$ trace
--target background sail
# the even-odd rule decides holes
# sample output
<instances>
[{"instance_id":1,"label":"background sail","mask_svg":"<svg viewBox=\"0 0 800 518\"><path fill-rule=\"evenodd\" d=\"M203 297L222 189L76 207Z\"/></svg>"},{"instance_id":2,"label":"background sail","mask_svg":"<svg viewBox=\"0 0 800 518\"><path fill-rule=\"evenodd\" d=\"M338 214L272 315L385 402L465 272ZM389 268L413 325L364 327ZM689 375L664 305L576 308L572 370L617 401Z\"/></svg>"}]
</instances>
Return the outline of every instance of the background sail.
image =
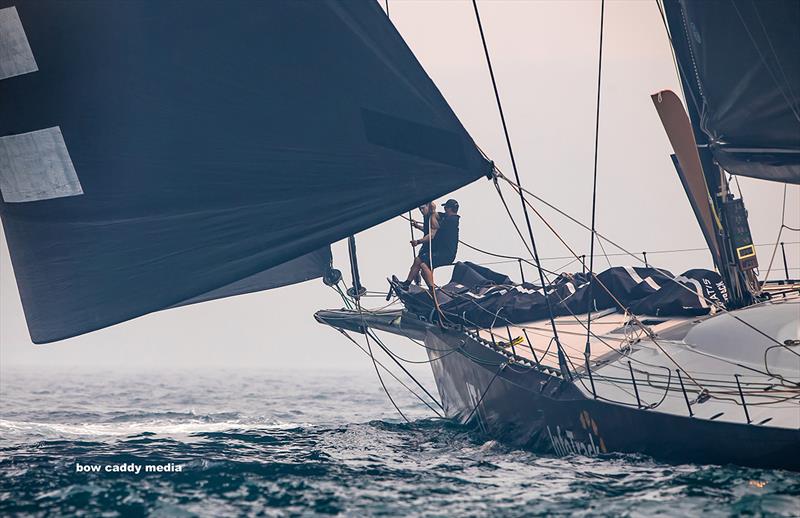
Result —
<instances>
[{"instance_id":1,"label":"background sail","mask_svg":"<svg viewBox=\"0 0 800 518\"><path fill-rule=\"evenodd\" d=\"M667 18L692 121L695 127L702 130L715 160L730 173L783 182L800 184L800 3L796 0L663 0Z\"/></svg>"},{"instance_id":2,"label":"background sail","mask_svg":"<svg viewBox=\"0 0 800 518\"><path fill-rule=\"evenodd\" d=\"M375 1L212 1L66 2L46 0L0 0L0 211L31 336L37 344L70 337L165 308L296 282L321 275L331 260L328 244L378 223L487 174L491 168L393 26Z\"/></svg>"}]
</instances>

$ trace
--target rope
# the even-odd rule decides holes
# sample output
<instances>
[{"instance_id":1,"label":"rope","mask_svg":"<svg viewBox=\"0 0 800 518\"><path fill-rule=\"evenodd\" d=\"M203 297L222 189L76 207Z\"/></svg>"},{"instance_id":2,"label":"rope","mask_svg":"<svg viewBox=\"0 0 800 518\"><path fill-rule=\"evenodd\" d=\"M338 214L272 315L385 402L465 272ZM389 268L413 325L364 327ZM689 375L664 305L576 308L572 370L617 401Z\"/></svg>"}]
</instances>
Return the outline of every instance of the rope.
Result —
<instances>
[{"instance_id":1,"label":"rope","mask_svg":"<svg viewBox=\"0 0 800 518\"><path fill-rule=\"evenodd\" d=\"M784 184L782 205L781 222L779 229L778 234L775 241L775 244L764 280L766 282L772 269L773 264L782 233L784 229L785 225L786 201L787 188L787 184Z\"/></svg>"},{"instance_id":2,"label":"rope","mask_svg":"<svg viewBox=\"0 0 800 518\"><path fill-rule=\"evenodd\" d=\"M498 109L513 170L518 186L521 182L503 110L487 44L476 0L472 0L474 10L488 67ZM531 244L532 253L543 289L546 285L544 273L541 267L539 259L534 235L524 196L520 192L520 198ZM553 314L549 299L545 297L553 334L560 352L560 344L557 329L553 318Z\"/></svg>"},{"instance_id":3,"label":"rope","mask_svg":"<svg viewBox=\"0 0 800 518\"><path fill-rule=\"evenodd\" d=\"M663 387L665 392L657 403L647 404L648 408L657 408L665 400L666 396L671 390L671 370L661 365L652 365L646 362L641 361L633 357L628 356L626 352L616 348L606 342L602 338L595 335L596 338L610 349L615 351L623 357L627 357L632 361L648 367L666 370L668 379L665 387ZM700 393L702 393L706 387L714 387L725 386L723 382L722 386L719 382L712 382L708 383L706 379L700 377L696 378L692 377L692 379L701 390ZM630 393L622 388L615 380L619 379L612 376L601 375L596 377L600 381L605 381L616 387L626 393ZM724 394L730 394L735 396L736 392L731 389L729 392L717 391L710 395L716 399L723 400L730 400L736 402L735 398L731 398L723 397ZM460 348L451 348L450 351L460 350L463 354L477 363L482 365L493 366L497 364L489 362L489 363L481 361L477 358L473 358L464 350ZM661 389L663 386L658 386L649 381L651 376L657 377L660 375L647 371L638 371L645 374L648 376L648 385L655 389ZM537 359L535 364L526 359L515 355L513 356L517 358L524 364L527 362L530 366L527 368L532 368L537 365L541 365ZM798 397L796 394L796 390L792 387L789 393L794 395L783 399L784 401ZM769 375L767 374L752 368L748 368L748 369L763 375ZM533 328L529 326L519 326L524 329L537 329L539 328ZM548 350L544 352L543 358L549 355L549 345ZM608 401L615 401L607 398L599 397L597 398ZM581 325L585 326L581 320L576 318L576 321ZM579 380L584 387L587 388L581 377ZM501 317L501 319L510 324L516 325ZM632 384L625 378L624 378L626 385ZM498 347L495 343L495 349L502 350L502 347ZM759 394L759 397L768 397L763 394ZM490 334L494 335L493 330L489 329ZM633 338L629 338L628 340L637 341ZM732 362L727 362L735 365L739 365ZM506 351L504 351L505 354L510 354ZM567 356L571 361L572 357ZM480 309L487 310L478 306ZM731 385L729 381L728 383L729 387ZM551 338L550 343L554 340ZM412 340L416 345L416 341ZM624 402L620 402L621 404L625 404ZM749 390L748 393L752 393ZM700 383L702 381L702 386Z\"/></svg>"},{"instance_id":4,"label":"rope","mask_svg":"<svg viewBox=\"0 0 800 518\"><path fill-rule=\"evenodd\" d=\"M486 388L483 392L481 396L476 403L474 407L464 422L465 424L469 422L477 410L479 406L488 392L489 389L502 370L504 370L509 363L505 362L500 365L498 369L494 374Z\"/></svg>"},{"instance_id":5,"label":"rope","mask_svg":"<svg viewBox=\"0 0 800 518\"><path fill-rule=\"evenodd\" d=\"M582 258L578 258L576 253L553 227L539 212L536 208L525 199L523 194L523 201L545 225L562 244L571 254L579 260L585 268L585 264ZM502 194L497 185L498 192L502 198ZM513 220L510 211L507 211L512 219ZM520 193L519 189L513 189L517 192Z\"/></svg>"},{"instance_id":6,"label":"rope","mask_svg":"<svg viewBox=\"0 0 800 518\"><path fill-rule=\"evenodd\" d=\"M556 334L555 324L552 314L552 310L550 306L550 302L546 295L546 287L545 278L540 263L541 260L557 259L567 259L571 257L539 259L534 239L532 228L526 207L530 206L538 216L573 254L574 259L568 263L563 268L577 261L583 262L580 257L576 255L572 249L563 241L558 234L532 205L525 198L524 193L526 192L535 198L579 225L590 230L591 236L590 251L591 249L589 273L592 278L596 278L593 273L593 267L594 251L593 247L595 234L599 238L598 243L611 266L608 253L606 253L601 240L605 240L626 253L622 254L610 254L611 255L625 255L633 257L642 263L642 260L636 255L626 250L619 245L601 235L596 230L595 222L596 206L596 189L597 167L598 144L599 136L599 118L600 96L601 75L602 67L602 48L603 26L603 21L604 1L601 7L601 19L600 42L600 60L598 74L598 86L597 107L595 141L595 150L594 173L593 192L592 225L590 229L585 225L556 207L523 188L520 184L518 171L516 165L505 119L500 100L488 50L476 2L473 0L473 5L478 23L490 73L497 103L501 118L508 148L517 182L516 185L504 176L497 169L498 176L507 181L518 193L522 202L529 234L533 246L533 250L529 248L526 241L518 227L503 197L495 177L495 185L507 211L523 243L535 260L535 264L522 258L493 253L481 249L460 241L464 245L479 252L484 253L491 256L507 258L516 261L525 261L526 263L537 267L548 304L548 309L550 313L550 320L554 335ZM361 350L370 356L373 361L375 368L384 390L397 411L407 422L408 420L399 408L389 393L378 370L377 365L380 365L384 370L388 372L409 391L411 392L436 413L441 416L436 409L430 406L425 400L403 383L389 370L383 365L375 359L371 349L369 337L376 341L387 354L420 386L433 401L441 407L441 404L427 392L423 386L399 363L398 359L410 363L418 363L401 358L389 350L378 338L374 333L369 333L365 325L367 340L368 352L355 342L347 333L340 329L339 330L358 346ZM651 365L631 357L631 359L637 363L656 368L666 369L669 376L664 394L659 402L654 405L650 405L651 408L659 405L663 402L670 390L671 371L664 366ZM484 398L490 387L501 371L509 365L507 362L500 365L500 366L473 410L468 417L467 422L471 418ZM565 356L572 364L572 358L568 355L564 355L557 335L551 339L547 350L544 355L553 354L548 352L554 338L558 347L559 365L563 362ZM589 336L594 336L612 350L617 350L621 354L625 354L606 342L600 337L591 332L590 328L591 322L591 312L590 310L588 323L587 330L587 346L588 348ZM643 326L643 330L650 335L652 341L676 366L681 367L655 340L651 333ZM705 248L697 248L695 249L671 250L667 250L651 252L653 254L669 253L691 251L705 251ZM613 385L617 385L613 380L617 378L604 375L596 377L600 380L607 381ZM648 371L637 371L644 373L647 377L647 384L654 388L658 388L650 382L651 373ZM363 311L359 301L356 299L356 306L362 319L362 324L364 326ZM340 287L336 286L336 290L342 297L348 307L351 307L346 297L342 292ZM704 389L703 385L700 385L684 368L684 372L699 388ZM461 348L453 348L446 354L450 354L459 350ZM785 225L782 219L782 227L792 230L797 230ZM632 323L642 325L634 317ZM581 324L583 323L573 314L572 316ZM789 400L798 396L792 396L784 399ZM437 303L436 305L443 317L444 316ZM388 0L386 3L387 16L388 14ZM413 225L411 225L412 240L413 238ZM534 328L521 326L525 329L536 329ZM720 386L717 384L709 384L709 386ZM409 211L409 222L411 219L411 214ZM505 318L499 317L504 321L508 322ZM556 273L545 269L551 274ZM784 199L784 214L785 212L785 197ZM765 351L765 367L766 365L766 353ZM489 333L494 334L490 328ZM754 245L757 246L769 246L767 245ZM750 369L763 374L755 369ZM586 387L581 378L581 383ZM782 377L778 376L778 379L783 379ZM658 376L656 373L651 375ZM778 344L780 347L784 344ZM750 326L746 322L742 322ZM682 82L680 87L683 87ZM733 399L734 403L737 400ZM659 3L659 10L661 8ZM666 26L666 19L664 21ZM758 331L757 329L753 328L754 330ZM797 353L790 350L790 352ZM562 374L564 369L562 368ZM609 290L604 287L607 291ZM662 18L663 20L663 11Z\"/></svg>"},{"instance_id":7,"label":"rope","mask_svg":"<svg viewBox=\"0 0 800 518\"><path fill-rule=\"evenodd\" d=\"M383 389L388 398L397 411L406 422L410 424L410 421L400 409L388 390L381 375L377 362L374 356L368 334L366 332L367 328L360 300L360 289L361 289L358 272L355 242L354 237L350 236L348 244L350 253L351 271L353 283L353 301L360 317L362 327L365 331L364 335L369 355L372 361L376 374Z\"/></svg>"},{"instance_id":8,"label":"rope","mask_svg":"<svg viewBox=\"0 0 800 518\"><path fill-rule=\"evenodd\" d=\"M408 213L408 218L410 230L410 233L411 241L414 241L415 237L414 236L414 227L411 210ZM411 245L412 257L412 261L416 259L416 255L417 257L416 251L413 245Z\"/></svg>"},{"instance_id":9,"label":"rope","mask_svg":"<svg viewBox=\"0 0 800 518\"><path fill-rule=\"evenodd\" d=\"M396 353L392 351L382 342L378 339L374 332L372 332L372 336L384 349L386 353L400 361L411 364L431 364L459 350L461 348L457 347L447 349L445 353L433 359L421 360L411 360L400 356ZM442 351L428 347L423 343L419 343L408 337L407 338L417 345L429 350L440 352Z\"/></svg>"},{"instance_id":10,"label":"rope","mask_svg":"<svg viewBox=\"0 0 800 518\"><path fill-rule=\"evenodd\" d=\"M400 409L388 390L381 375L377 365L377 361L374 356L370 342L369 337L365 332L365 339L367 346L369 355L371 359L380 383L386 395L396 410L407 423L411 422ZM356 305L362 320L362 325L366 330L366 327L360 303L356 298Z\"/></svg>"},{"instance_id":11,"label":"rope","mask_svg":"<svg viewBox=\"0 0 800 518\"><path fill-rule=\"evenodd\" d=\"M367 328L365 330L365 334L369 334L384 351L403 371L422 391L444 411L444 408L438 400L432 396L428 390L401 364L395 356L382 342L378 337ZM440 417L444 417L439 412L434 409L434 412Z\"/></svg>"},{"instance_id":12,"label":"rope","mask_svg":"<svg viewBox=\"0 0 800 518\"><path fill-rule=\"evenodd\" d=\"M594 150L593 173L592 206L591 219L589 273L589 279L587 305L587 330L584 354L587 370L590 374L590 380L592 387L592 394L596 397L596 391L591 375L590 365L591 349L590 339L591 335L591 321L592 309L594 304L593 293L593 284L594 271L593 273L596 218L597 170L598 166L599 140L599 132L601 97L602 64L603 44L604 10L605 0L601 0L599 39L598 72L597 83L596 116Z\"/></svg>"},{"instance_id":13,"label":"rope","mask_svg":"<svg viewBox=\"0 0 800 518\"><path fill-rule=\"evenodd\" d=\"M508 216L512 223L524 246L530 255L531 257L535 257L533 252L527 243L524 237L511 212L510 208L503 195L498 183L495 178L494 183L495 187Z\"/></svg>"},{"instance_id":14,"label":"rope","mask_svg":"<svg viewBox=\"0 0 800 518\"><path fill-rule=\"evenodd\" d=\"M398 383L415 396L431 410L439 415L436 409L431 406L426 400L409 387L384 365L379 361L376 360L372 357L377 364L395 379ZM365 349L343 329L334 327L338 331L343 335L363 352L367 355L371 356L369 352Z\"/></svg>"},{"instance_id":15,"label":"rope","mask_svg":"<svg viewBox=\"0 0 800 518\"><path fill-rule=\"evenodd\" d=\"M631 319L637 325L647 334L649 339L679 368L683 369L689 379L698 386L702 388L690 374L670 356L667 352L656 340L654 335L650 332L648 328L639 322L638 318L632 315ZM727 311L723 306L718 309L727 313L734 319L774 342L778 345L787 349L793 354L798 354L773 337L755 327L733 313ZM601 280L593 274L592 279L597 281L601 286L611 297L620 308L627 309ZM711 305L715 305L715 302L710 300L704 296L699 295L688 287L682 284L675 279L669 279L683 289L688 291L697 296L700 296ZM768 374L785 381L795 384L797 383L786 380L780 375L774 374L769 370L769 366L765 362L765 368ZM644 263L642 259L610 241L609 241L632 257ZM498 171L499 175L504 178L511 184L514 185L510 180L506 178ZM528 193L530 192L518 186L521 191ZM531 203L523 197L524 201L529 204ZM578 320L576 316L570 311L574 318ZM582 227L589 228L579 222ZM602 237L598 232L598 237ZM578 221L570 217L574 221Z\"/></svg>"}]
</instances>

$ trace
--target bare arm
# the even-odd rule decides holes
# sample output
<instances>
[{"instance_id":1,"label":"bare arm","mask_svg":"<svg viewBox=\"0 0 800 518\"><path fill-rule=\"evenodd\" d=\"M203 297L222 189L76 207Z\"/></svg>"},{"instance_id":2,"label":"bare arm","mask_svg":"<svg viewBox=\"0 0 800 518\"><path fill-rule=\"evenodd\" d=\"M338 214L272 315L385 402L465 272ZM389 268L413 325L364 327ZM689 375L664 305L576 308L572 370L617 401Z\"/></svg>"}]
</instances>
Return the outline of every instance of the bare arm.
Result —
<instances>
[{"instance_id":1,"label":"bare arm","mask_svg":"<svg viewBox=\"0 0 800 518\"><path fill-rule=\"evenodd\" d=\"M430 218L430 232L418 240L414 240L410 243L414 246L418 244L422 244L430 242L434 238L439 227L438 217L435 215Z\"/></svg>"}]
</instances>

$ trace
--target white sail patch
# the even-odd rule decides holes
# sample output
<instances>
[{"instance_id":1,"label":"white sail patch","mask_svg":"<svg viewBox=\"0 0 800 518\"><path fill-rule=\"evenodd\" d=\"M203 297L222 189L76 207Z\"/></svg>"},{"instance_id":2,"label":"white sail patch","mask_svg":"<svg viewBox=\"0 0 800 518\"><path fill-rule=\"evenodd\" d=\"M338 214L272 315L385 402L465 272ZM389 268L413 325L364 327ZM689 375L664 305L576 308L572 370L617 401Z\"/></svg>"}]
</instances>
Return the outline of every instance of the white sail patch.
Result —
<instances>
[{"instance_id":1,"label":"white sail patch","mask_svg":"<svg viewBox=\"0 0 800 518\"><path fill-rule=\"evenodd\" d=\"M650 287L656 291L660 289L660 286L655 282L651 276L643 279L636 271L633 267L624 267L625 270L636 283L636 284L647 283Z\"/></svg>"},{"instance_id":2,"label":"white sail patch","mask_svg":"<svg viewBox=\"0 0 800 518\"><path fill-rule=\"evenodd\" d=\"M82 188L67 149L60 127L54 127L23 134L0 137L0 193L5 202L27 202L79 195L83 194Z\"/></svg>"},{"instance_id":3,"label":"white sail patch","mask_svg":"<svg viewBox=\"0 0 800 518\"><path fill-rule=\"evenodd\" d=\"M12 7L0 9L0 80L37 71L38 67L35 60L16 8Z\"/></svg>"},{"instance_id":4,"label":"white sail patch","mask_svg":"<svg viewBox=\"0 0 800 518\"><path fill-rule=\"evenodd\" d=\"M700 307L705 308L709 307L705 299L703 288L699 281L683 276L677 276L675 280L683 283L690 284L695 287L695 292L697 296Z\"/></svg>"},{"instance_id":5,"label":"white sail patch","mask_svg":"<svg viewBox=\"0 0 800 518\"><path fill-rule=\"evenodd\" d=\"M653 289L657 291L661 288L659 284L656 283L652 277L653 276L649 276L643 280Z\"/></svg>"},{"instance_id":6,"label":"white sail patch","mask_svg":"<svg viewBox=\"0 0 800 518\"><path fill-rule=\"evenodd\" d=\"M640 284L641 283L645 281L641 278L633 267L624 267L625 270L630 276L636 284Z\"/></svg>"}]
</instances>

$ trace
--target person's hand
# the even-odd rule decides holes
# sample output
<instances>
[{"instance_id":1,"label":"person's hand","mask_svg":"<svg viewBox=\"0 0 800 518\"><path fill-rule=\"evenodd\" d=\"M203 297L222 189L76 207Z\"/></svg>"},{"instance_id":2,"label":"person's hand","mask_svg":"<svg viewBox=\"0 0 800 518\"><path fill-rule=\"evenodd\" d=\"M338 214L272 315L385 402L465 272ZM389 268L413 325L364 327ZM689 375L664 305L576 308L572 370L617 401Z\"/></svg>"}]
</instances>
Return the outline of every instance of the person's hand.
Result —
<instances>
[{"instance_id":1,"label":"person's hand","mask_svg":"<svg viewBox=\"0 0 800 518\"><path fill-rule=\"evenodd\" d=\"M416 246L418 245L418 241L416 239L412 239L410 242L410 244L413 246L411 247Z\"/></svg>"}]
</instances>

